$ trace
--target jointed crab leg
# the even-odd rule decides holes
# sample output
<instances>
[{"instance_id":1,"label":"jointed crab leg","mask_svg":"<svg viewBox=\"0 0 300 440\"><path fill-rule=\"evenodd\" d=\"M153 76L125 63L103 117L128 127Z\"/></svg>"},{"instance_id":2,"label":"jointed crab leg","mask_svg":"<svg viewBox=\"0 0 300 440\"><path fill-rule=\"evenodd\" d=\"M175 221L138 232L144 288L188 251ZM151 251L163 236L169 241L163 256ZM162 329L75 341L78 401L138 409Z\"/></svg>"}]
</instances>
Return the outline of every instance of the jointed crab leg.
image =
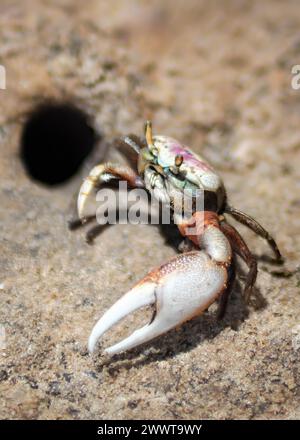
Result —
<instances>
[{"instance_id":1,"label":"jointed crab leg","mask_svg":"<svg viewBox=\"0 0 300 440\"><path fill-rule=\"evenodd\" d=\"M249 268L244 289L244 294L246 302L249 302L253 287L255 283L257 276L257 262L255 258L252 254L247 245L237 230L231 225L229 225L225 220L220 222L220 227L221 229L228 239L232 247L233 251L243 259Z\"/></svg>"},{"instance_id":2,"label":"jointed crab leg","mask_svg":"<svg viewBox=\"0 0 300 440\"><path fill-rule=\"evenodd\" d=\"M144 139L132 134L115 139L112 143L112 146L118 149L126 159L129 163L131 167L135 169L137 165L138 157L142 148L145 147L145 143Z\"/></svg>"},{"instance_id":3,"label":"jointed crab leg","mask_svg":"<svg viewBox=\"0 0 300 440\"><path fill-rule=\"evenodd\" d=\"M89 175L84 181L80 189L77 203L78 215L80 219L84 219L84 209L87 199L95 187L99 187L102 183L107 182L113 179L123 180L128 182L129 186L133 188L140 187L140 188L144 187L144 184L140 176L139 176L130 168L125 166L108 163L104 163L96 166L92 169Z\"/></svg>"},{"instance_id":4,"label":"jointed crab leg","mask_svg":"<svg viewBox=\"0 0 300 440\"><path fill-rule=\"evenodd\" d=\"M273 251L275 255L275 257L278 262L282 262L283 260L282 256L274 239L257 221L247 214L231 206L227 205L226 204L225 211L231 215L239 222L246 226L262 238L266 239L269 245Z\"/></svg>"},{"instance_id":5,"label":"jointed crab leg","mask_svg":"<svg viewBox=\"0 0 300 440\"><path fill-rule=\"evenodd\" d=\"M115 345L106 349L105 353L112 355L139 345L152 339L162 334L184 322L200 314L226 290L228 279L228 272L231 262L231 249L227 239L220 229L216 213L211 213L206 218L201 236L193 236L194 240L202 243L202 250L189 252L179 255L151 272L141 281L112 306L103 316L94 327L89 340L89 351L93 351L98 339L110 328L131 312L143 306L155 304L156 314L151 323L136 331L127 338Z\"/></svg>"},{"instance_id":6,"label":"jointed crab leg","mask_svg":"<svg viewBox=\"0 0 300 440\"><path fill-rule=\"evenodd\" d=\"M228 281L226 289L224 291L220 297L220 299L217 312L217 318L218 320L222 320L226 312L229 298L231 293L233 289L236 276L235 261L234 257L233 259L230 268L228 268Z\"/></svg>"}]
</instances>

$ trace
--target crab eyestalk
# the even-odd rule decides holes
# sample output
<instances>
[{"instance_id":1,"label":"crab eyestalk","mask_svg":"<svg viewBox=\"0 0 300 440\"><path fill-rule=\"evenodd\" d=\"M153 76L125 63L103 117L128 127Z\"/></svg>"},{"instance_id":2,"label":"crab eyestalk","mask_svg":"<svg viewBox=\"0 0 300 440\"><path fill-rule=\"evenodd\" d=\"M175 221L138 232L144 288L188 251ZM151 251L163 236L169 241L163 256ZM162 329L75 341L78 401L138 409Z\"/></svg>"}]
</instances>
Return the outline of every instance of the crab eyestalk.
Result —
<instances>
[{"instance_id":1,"label":"crab eyestalk","mask_svg":"<svg viewBox=\"0 0 300 440\"><path fill-rule=\"evenodd\" d=\"M145 124L145 135L147 144L150 149L152 149L154 147L152 133L152 122L149 120L147 120Z\"/></svg>"},{"instance_id":2,"label":"crab eyestalk","mask_svg":"<svg viewBox=\"0 0 300 440\"><path fill-rule=\"evenodd\" d=\"M149 165L154 163L155 159L155 157L153 154L155 148L153 140L152 131L152 123L149 119L145 123L145 136L147 144L147 147L143 148L140 152L139 156L138 157L138 166L137 166L139 175L144 174L145 170Z\"/></svg>"},{"instance_id":3,"label":"crab eyestalk","mask_svg":"<svg viewBox=\"0 0 300 440\"><path fill-rule=\"evenodd\" d=\"M176 154L175 161L175 166L179 168L182 164L183 163L183 159L184 159L182 155L178 154L177 156Z\"/></svg>"},{"instance_id":4,"label":"crab eyestalk","mask_svg":"<svg viewBox=\"0 0 300 440\"><path fill-rule=\"evenodd\" d=\"M182 155L179 154L175 156L174 166L171 166L170 169L174 174L178 174L180 170L180 166L182 165L184 159Z\"/></svg>"}]
</instances>

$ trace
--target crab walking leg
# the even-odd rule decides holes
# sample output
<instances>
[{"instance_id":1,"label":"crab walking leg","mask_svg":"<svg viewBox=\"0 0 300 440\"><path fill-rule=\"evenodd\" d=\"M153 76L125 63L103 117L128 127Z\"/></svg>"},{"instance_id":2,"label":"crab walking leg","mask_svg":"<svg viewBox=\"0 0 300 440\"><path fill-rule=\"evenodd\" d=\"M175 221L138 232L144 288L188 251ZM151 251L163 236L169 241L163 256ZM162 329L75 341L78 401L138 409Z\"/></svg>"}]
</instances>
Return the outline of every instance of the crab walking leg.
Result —
<instances>
[{"instance_id":1,"label":"crab walking leg","mask_svg":"<svg viewBox=\"0 0 300 440\"><path fill-rule=\"evenodd\" d=\"M278 263L283 263L283 258L277 245L273 237L254 219L249 215L231 206L226 205L225 212L231 215L236 220L246 226L258 235L266 240L271 248L273 252Z\"/></svg>"},{"instance_id":2,"label":"crab walking leg","mask_svg":"<svg viewBox=\"0 0 300 440\"><path fill-rule=\"evenodd\" d=\"M257 262L255 258L252 254L247 245L239 233L234 227L223 220L220 224L221 230L226 236L230 242L233 249L245 262L249 268L244 289L244 294L246 302L249 302L252 292L253 287L255 283L257 276Z\"/></svg>"},{"instance_id":3,"label":"crab walking leg","mask_svg":"<svg viewBox=\"0 0 300 440\"><path fill-rule=\"evenodd\" d=\"M92 169L89 175L84 181L80 189L78 197L77 204L78 215L80 219L84 219L84 209L87 199L93 190L95 188L99 186L103 183L108 182L113 179L122 180L127 181L130 187L134 188L138 187L143 189L144 184L141 178L130 168L126 166L119 165L108 163L104 163L96 166Z\"/></svg>"},{"instance_id":4,"label":"crab walking leg","mask_svg":"<svg viewBox=\"0 0 300 440\"><path fill-rule=\"evenodd\" d=\"M226 289L225 289L220 298L220 299L217 311L217 320L222 320L225 315L227 308L230 295L233 290L236 275L235 264L235 259L233 258L231 265L231 266L228 270L228 280Z\"/></svg>"},{"instance_id":5,"label":"crab walking leg","mask_svg":"<svg viewBox=\"0 0 300 440\"><path fill-rule=\"evenodd\" d=\"M133 169L136 169L138 160L138 156L142 148L145 147L145 141L141 138L133 134L128 134L130 135L125 136L115 139L112 143L112 147L115 147L125 158Z\"/></svg>"},{"instance_id":6,"label":"crab walking leg","mask_svg":"<svg viewBox=\"0 0 300 440\"><path fill-rule=\"evenodd\" d=\"M203 241L203 250L189 252L179 255L151 272L130 291L126 294L106 312L93 329L89 342L89 351L93 351L97 341L104 333L116 323L134 310L148 304L155 304L156 314L152 322L138 330L122 341L103 351L111 355L130 349L149 341L188 320L200 314L205 310L226 290L228 279L228 270L231 260L231 250L227 239L216 224L207 224L202 235Z\"/></svg>"}]
</instances>

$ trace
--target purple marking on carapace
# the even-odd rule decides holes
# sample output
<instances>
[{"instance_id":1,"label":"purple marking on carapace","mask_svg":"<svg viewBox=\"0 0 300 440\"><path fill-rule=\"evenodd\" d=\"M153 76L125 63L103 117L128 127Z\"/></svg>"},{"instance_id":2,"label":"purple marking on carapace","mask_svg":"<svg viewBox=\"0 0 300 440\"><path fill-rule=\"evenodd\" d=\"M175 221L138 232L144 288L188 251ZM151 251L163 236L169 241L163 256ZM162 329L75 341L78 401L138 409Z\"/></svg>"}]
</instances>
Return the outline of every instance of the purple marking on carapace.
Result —
<instances>
[{"instance_id":1,"label":"purple marking on carapace","mask_svg":"<svg viewBox=\"0 0 300 440\"><path fill-rule=\"evenodd\" d=\"M186 149L186 147L178 143L172 143L169 148L172 153L176 156L177 155L181 155L183 158L185 164L198 168L205 171L214 171L212 167L211 167L206 163L201 160L193 154L193 153Z\"/></svg>"}]
</instances>

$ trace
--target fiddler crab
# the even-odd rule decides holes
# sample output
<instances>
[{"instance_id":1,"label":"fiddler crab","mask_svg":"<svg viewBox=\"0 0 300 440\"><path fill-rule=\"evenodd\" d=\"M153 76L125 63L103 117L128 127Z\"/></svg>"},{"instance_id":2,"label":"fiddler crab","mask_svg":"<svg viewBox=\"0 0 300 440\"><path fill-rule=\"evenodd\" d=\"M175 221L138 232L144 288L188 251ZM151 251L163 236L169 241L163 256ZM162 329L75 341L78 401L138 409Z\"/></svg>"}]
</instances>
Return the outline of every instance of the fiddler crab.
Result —
<instances>
[{"instance_id":1,"label":"fiddler crab","mask_svg":"<svg viewBox=\"0 0 300 440\"><path fill-rule=\"evenodd\" d=\"M85 216L85 205L92 191L112 180L126 181L130 188L144 188L162 203L172 205L174 194L188 188L201 193L204 201L204 210L192 210L190 218L183 217L176 225L183 239L179 249L182 253L149 272L148 274L106 311L93 328L88 343L90 354L94 351L98 340L113 326L133 311L145 306L153 306L154 312L150 323L139 329L120 342L104 350L104 354L113 355L131 349L157 337L206 311L212 303L219 299L218 314L219 320L224 316L235 277L235 255L241 256L248 268L244 289L245 302L249 302L257 274L257 262L239 232L226 221L225 212L266 240L274 252L276 262L282 262L281 254L274 240L266 230L253 218L228 204L224 184L216 172L205 160L185 146L172 138L165 136L153 136L151 122L147 121L145 125L145 137L129 135L117 140L116 147L130 147L135 157L136 171L132 167L108 163L100 164L94 167L81 186L77 200L78 219L70 226L74 228L89 221L91 217ZM98 224L89 234L90 239L97 233ZM173 218L179 213L173 212Z\"/></svg>"}]
</instances>

